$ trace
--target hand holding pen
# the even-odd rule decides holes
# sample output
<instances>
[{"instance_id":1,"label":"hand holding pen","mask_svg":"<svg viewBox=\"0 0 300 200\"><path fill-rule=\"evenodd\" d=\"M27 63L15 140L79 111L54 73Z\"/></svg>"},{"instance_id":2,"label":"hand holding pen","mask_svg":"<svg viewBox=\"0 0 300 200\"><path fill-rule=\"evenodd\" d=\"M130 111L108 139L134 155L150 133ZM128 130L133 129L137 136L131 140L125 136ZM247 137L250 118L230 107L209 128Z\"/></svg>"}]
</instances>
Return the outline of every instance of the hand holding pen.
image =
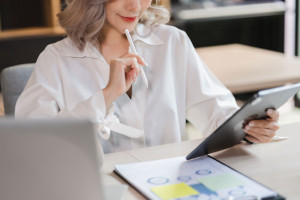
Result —
<instances>
[{"instance_id":1,"label":"hand holding pen","mask_svg":"<svg viewBox=\"0 0 300 200\"><path fill-rule=\"evenodd\" d=\"M111 104L112 102L129 90L133 82L136 81L138 75L141 73L143 82L145 83L146 87L148 87L148 82L144 72L140 65L144 66L148 66L146 62L142 58L138 56L132 40L128 30L126 28L125 33L127 38L130 45L131 51L135 54L128 53L120 58L112 59L110 63L110 73L108 82L107 86L103 90L103 92L107 109Z\"/></svg>"},{"instance_id":2,"label":"hand holding pen","mask_svg":"<svg viewBox=\"0 0 300 200\"><path fill-rule=\"evenodd\" d=\"M127 54L123 56L120 58L112 59L110 62L110 68L109 79L106 87L102 90L107 108L110 107L111 103L117 99L118 97L122 95L129 90L133 82L136 81L137 77L141 71L141 67L138 65L147 65L140 57L134 54L128 53Z\"/></svg>"}]
</instances>

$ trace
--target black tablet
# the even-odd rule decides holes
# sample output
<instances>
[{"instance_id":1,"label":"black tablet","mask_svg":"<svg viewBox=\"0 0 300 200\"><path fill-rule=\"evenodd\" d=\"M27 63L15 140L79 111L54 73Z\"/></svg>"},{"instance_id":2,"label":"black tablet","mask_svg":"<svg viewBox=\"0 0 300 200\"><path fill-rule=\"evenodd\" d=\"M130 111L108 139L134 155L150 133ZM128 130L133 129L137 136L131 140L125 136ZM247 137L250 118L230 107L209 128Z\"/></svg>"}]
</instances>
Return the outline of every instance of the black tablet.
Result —
<instances>
[{"instance_id":1,"label":"black tablet","mask_svg":"<svg viewBox=\"0 0 300 200\"><path fill-rule=\"evenodd\" d=\"M246 134L243 130L244 125L250 121L256 119L262 119L267 117L265 111L270 108L277 109L282 105L290 98L294 96L300 89L300 83L293 84L264 90L260 91L251 98L236 112L220 126L208 137L189 154L185 157L188 160L211 153L228 148L234 146L238 144L244 139Z\"/></svg>"}]
</instances>

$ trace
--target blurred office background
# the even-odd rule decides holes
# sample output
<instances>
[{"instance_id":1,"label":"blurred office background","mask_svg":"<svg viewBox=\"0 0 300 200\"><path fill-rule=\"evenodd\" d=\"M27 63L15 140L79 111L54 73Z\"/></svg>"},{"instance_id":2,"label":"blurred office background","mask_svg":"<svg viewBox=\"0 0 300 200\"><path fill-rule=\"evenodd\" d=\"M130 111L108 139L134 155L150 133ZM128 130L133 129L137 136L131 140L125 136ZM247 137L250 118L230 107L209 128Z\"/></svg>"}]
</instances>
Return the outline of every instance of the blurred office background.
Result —
<instances>
[{"instance_id":1,"label":"blurred office background","mask_svg":"<svg viewBox=\"0 0 300 200\"><path fill-rule=\"evenodd\" d=\"M195 47L199 47L235 43L239 43L271 50L288 53L290 55L295 55L297 47L295 33L297 29L296 21L297 9L296 4L300 4L294 0L288 0L284 1L280 0L171 0L172 20L173 24L181 28L186 31L194 43Z\"/></svg>"},{"instance_id":2,"label":"blurred office background","mask_svg":"<svg viewBox=\"0 0 300 200\"><path fill-rule=\"evenodd\" d=\"M289 56L299 56L300 52L300 31L299 0L188 0L161 0L161 3L171 11L171 19L170 24L175 26L185 31L189 35L195 47L204 47L234 43L238 43L270 50L283 53ZM56 18L56 14L65 7L64 0L0 0L0 71L5 68L14 65L26 63L34 63L40 53L49 44L65 38L65 33L59 26ZM3 113L3 107L0 106L0 114Z\"/></svg>"},{"instance_id":3,"label":"blurred office background","mask_svg":"<svg viewBox=\"0 0 300 200\"><path fill-rule=\"evenodd\" d=\"M166 6L171 11L172 17L170 24L186 31L193 43L195 47L202 47L234 43L239 43L285 53L289 55L299 55L299 1L295 0L191 0L161 0L162 4ZM65 37L63 30L59 28L56 18L56 13L60 11L64 6L64 0L30 0L26 1L16 0L0 0L0 70L11 65L31 62L35 62L40 52L44 49L47 44L55 42Z\"/></svg>"}]
</instances>

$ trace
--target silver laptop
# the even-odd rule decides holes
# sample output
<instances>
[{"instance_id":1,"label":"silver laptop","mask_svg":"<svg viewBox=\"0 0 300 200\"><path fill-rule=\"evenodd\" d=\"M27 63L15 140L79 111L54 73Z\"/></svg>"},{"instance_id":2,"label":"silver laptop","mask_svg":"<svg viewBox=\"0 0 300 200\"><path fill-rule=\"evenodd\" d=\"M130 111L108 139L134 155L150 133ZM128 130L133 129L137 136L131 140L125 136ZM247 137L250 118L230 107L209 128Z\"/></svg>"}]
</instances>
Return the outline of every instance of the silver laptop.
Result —
<instances>
[{"instance_id":1,"label":"silver laptop","mask_svg":"<svg viewBox=\"0 0 300 200\"><path fill-rule=\"evenodd\" d=\"M99 151L97 139L92 123L88 121L74 120L14 120L0 119L0 200L7 200L88 200L95 200L104 199L103 190L100 179L100 168L102 160L102 151Z\"/></svg>"}]
</instances>

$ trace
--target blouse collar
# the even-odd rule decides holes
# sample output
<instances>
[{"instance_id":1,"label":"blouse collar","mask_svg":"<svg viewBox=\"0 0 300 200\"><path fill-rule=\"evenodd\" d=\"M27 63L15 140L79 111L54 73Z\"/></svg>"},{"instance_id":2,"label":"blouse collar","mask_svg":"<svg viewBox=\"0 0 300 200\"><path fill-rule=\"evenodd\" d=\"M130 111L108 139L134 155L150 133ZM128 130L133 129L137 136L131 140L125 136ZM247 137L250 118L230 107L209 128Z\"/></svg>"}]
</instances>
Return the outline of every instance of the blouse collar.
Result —
<instances>
[{"instance_id":1,"label":"blouse collar","mask_svg":"<svg viewBox=\"0 0 300 200\"><path fill-rule=\"evenodd\" d=\"M96 47L90 43L86 43L86 45L83 50L84 51L80 51L73 41L72 42L71 38L68 37L66 38L60 42L55 43L55 47L56 47L60 55L67 57L82 57L99 58L100 53Z\"/></svg>"},{"instance_id":2,"label":"blouse collar","mask_svg":"<svg viewBox=\"0 0 300 200\"><path fill-rule=\"evenodd\" d=\"M153 34L153 30L152 26L148 26L143 24L138 24L135 30L134 30L132 34L132 38L134 42L139 41L140 41L146 44L153 46L158 45L162 45L164 42L157 36L156 36L154 32Z\"/></svg>"}]
</instances>

